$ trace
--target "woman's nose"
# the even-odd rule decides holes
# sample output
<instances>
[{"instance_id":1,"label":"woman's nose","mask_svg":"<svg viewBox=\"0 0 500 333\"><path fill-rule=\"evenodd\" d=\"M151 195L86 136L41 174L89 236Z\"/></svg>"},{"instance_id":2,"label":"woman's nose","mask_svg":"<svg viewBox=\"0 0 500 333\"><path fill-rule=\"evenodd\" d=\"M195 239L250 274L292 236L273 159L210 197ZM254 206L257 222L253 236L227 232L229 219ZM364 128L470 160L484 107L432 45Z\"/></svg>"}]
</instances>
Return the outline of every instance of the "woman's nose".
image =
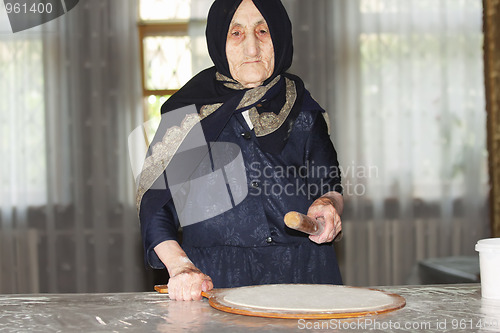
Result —
<instances>
[{"instance_id":1,"label":"woman's nose","mask_svg":"<svg viewBox=\"0 0 500 333\"><path fill-rule=\"evenodd\" d=\"M248 34L246 38L245 37L244 49L245 55L249 57L255 57L259 55L260 51L259 42L257 37L253 34Z\"/></svg>"}]
</instances>

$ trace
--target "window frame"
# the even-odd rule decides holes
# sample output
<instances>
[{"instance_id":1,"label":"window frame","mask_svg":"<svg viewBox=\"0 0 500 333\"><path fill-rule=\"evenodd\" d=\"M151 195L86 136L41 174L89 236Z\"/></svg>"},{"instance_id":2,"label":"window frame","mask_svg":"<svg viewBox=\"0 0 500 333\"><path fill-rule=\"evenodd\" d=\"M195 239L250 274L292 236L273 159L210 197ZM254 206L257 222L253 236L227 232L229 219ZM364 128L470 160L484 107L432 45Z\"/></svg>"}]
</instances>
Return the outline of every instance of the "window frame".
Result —
<instances>
[{"instance_id":1,"label":"window frame","mask_svg":"<svg viewBox=\"0 0 500 333\"><path fill-rule=\"evenodd\" d=\"M139 21L138 28L139 32L140 48L141 74L143 97L146 98L151 95L171 95L180 89L149 89L146 87L145 66L144 59L145 61L144 46L144 39L148 37L175 36L189 36L188 32L189 22L186 20L178 20L174 21Z\"/></svg>"},{"instance_id":2,"label":"window frame","mask_svg":"<svg viewBox=\"0 0 500 333\"><path fill-rule=\"evenodd\" d=\"M189 19L183 20L142 20L139 16L137 25L138 31L140 58L141 79L143 108L143 119L145 123L150 119L148 103L148 98L151 96L161 97L159 96L170 96L177 92L180 88L176 89L148 89L146 85L146 71L144 43L145 38L150 37L177 36L189 36L188 30L189 28Z\"/></svg>"}]
</instances>

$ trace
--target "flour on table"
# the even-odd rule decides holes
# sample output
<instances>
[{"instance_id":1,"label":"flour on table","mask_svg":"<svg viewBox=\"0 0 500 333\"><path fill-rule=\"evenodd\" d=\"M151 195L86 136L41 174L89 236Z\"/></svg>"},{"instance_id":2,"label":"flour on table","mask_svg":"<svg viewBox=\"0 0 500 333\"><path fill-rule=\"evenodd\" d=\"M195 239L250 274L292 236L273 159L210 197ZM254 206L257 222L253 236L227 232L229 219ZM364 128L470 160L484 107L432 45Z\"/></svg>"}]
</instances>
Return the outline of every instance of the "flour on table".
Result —
<instances>
[{"instance_id":1,"label":"flour on table","mask_svg":"<svg viewBox=\"0 0 500 333\"><path fill-rule=\"evenodd\" d=\"M230 304L243 307L259 309L283 311L312 312L350 312L373 311L393 304L394 298L380 291L367 289L333 285L291 284L277 284L275 285L266 285L243 287L228 290L224 297L224 301Z\"/></svg>"}]
</instances>

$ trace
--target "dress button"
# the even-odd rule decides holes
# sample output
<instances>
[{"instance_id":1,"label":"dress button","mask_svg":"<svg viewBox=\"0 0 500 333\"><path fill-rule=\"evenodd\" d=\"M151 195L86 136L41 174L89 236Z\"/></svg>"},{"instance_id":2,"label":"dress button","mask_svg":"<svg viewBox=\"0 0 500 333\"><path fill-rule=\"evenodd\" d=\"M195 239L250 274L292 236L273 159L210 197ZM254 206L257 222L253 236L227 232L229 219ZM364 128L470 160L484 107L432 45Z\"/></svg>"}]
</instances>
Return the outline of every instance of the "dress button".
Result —
<instances>
[{"instance_id":1,"label":"dress button","mask_svg":"<svg viewBox=\"0 0 500 333\"><path fill-rule=\"evenodd\" d=\"M245 132L241 134L243 138L247 139L247 140L251 138L251 133L248 131Z\"/></svg>"},{"instance_id":2,"label":"dress button","mask_svg":"<svg viewBox=\"0 0 500 333\"><path fill-rule=\"evenodd\" d=\"M266 242L268 243L272 243L273 241L272 236L271 238L270 236L266 238Z\"/></svg>"},{"instance_id":3,"label":"dress button","mask_svg":"<svg viewBox=\"0 0 500 333\"><path fill-rule=\"evenodd\" d=\"M260 186L259 182L257 181L252 181L251 184L252 187L255 188L259 188Z\"/></svg>"}]
</instances>

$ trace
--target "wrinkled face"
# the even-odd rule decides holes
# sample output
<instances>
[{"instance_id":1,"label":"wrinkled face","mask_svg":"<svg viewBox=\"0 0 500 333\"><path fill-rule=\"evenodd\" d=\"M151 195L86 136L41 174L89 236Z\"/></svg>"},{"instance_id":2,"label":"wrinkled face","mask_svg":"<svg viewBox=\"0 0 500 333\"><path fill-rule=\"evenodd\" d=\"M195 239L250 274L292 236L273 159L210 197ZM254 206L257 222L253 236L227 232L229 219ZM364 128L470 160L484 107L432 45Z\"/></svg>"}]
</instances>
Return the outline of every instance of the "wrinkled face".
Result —
<instances>
[{"instance_id":1,"label":"wrinkled face","mask_svg":"<svg viewBox=\"0 0 500 333\"><path fill-rule=\"evenodd\" d=\"M243 0L235 13L230 25L226 43L226 51L230 72L233 78L240 83L246 88L251 88L259 86L268 78L271 76L274 70L274 49L268 26L264 18L257 8L251 0Z\"/></svg>"}]
</instances>

